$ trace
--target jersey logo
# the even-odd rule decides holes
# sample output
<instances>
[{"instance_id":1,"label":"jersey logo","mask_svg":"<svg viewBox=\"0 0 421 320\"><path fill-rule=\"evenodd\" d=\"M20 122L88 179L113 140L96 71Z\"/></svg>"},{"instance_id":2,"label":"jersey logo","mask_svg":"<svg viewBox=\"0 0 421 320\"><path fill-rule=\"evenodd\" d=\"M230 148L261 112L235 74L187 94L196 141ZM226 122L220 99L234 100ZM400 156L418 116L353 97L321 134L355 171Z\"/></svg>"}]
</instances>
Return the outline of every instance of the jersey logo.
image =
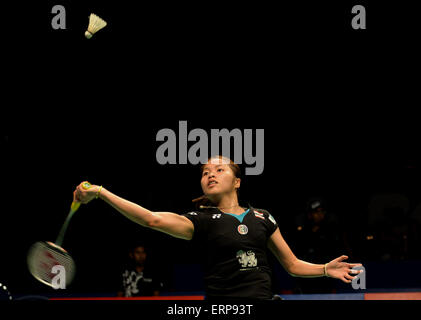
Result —
<instances>
[{"instance_id":1,"label":"jersey logo","mask_svg":"<svg viewBox=\"0 0 421 320\"><path fill-rule=\"evenodd\" d=\"M257 211L254 211L255 216L264 220L265 220L264 215L264 214Z\"/></svg>"},{"instance_id":2,"label":"jersey logo","mask_svg":"<svg viewBox=\"0 0 421 320\"><path fill-rule=\"evenodd\" d=\"M197 213L195 212L188 212L189 215L197 215Z\"/></svg>"},{"instance_id":3,"label":"jersey logo","mask_svg":"<svg viewBox=\"0 0 421 320\"><path fill-rule=\"evenodd\" d=\"M275 226L277 224L276 221L270 213L269 215L269 219Z\"/></svg>"},{"instance_id":4,"label":"jersey logo","mask_svg":"<svg viewBox=\"0 0 421 320\"><path fill-rule=\"evenodd\" d=\"M220 218L221 216L221 214L213 214L212 217L212 219Z\"/></svg>"},{"instance_id":5,"label":"jersey logo","mask_svg":"<svg viewBox=\"0 0 421 320\"><path fill-rule=\"evenodd\" d=\"M242 224L240 225L239 225L237 229L240 234L244 235L248 233L248 227L246 225Z\"/></svg>"},{"instance_id":6,"label":"jersey logo","mask_svg":"<svg viewBox=\"0 0 421 320\"><path fill-rule=\"evenodd\" d=\"M236 257L238 260L242 268L251 267L256 267L257 265L257 259L254 252L250 250L246 252L242 251L244 250L239 250L236 255Z\"/></svg>"}]
</instances>

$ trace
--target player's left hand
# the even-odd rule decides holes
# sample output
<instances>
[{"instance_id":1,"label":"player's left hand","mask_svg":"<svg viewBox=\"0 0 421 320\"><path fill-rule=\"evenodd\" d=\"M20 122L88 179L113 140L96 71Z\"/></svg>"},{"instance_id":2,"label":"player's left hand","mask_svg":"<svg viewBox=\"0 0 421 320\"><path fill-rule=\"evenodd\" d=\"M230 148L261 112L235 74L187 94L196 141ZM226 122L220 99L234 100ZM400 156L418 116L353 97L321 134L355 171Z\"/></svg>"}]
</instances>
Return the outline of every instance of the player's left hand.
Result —
<instances>
[{"instance_id":1,"label":"player's left hand","mask_svg":"<svg viewBox=\"0 0 421 320\"><path fill-rule=\"evenodd\" d=\"M342 261L347 260L349 256L343 255L329 262L326 267L327 275L330 277L339 279L346 283L351 283L353 279L357 277L350 274L359 274L364 270L353 270L352 268L363 265L359 263L347 263Z\"/></svg>"}]
</instances>

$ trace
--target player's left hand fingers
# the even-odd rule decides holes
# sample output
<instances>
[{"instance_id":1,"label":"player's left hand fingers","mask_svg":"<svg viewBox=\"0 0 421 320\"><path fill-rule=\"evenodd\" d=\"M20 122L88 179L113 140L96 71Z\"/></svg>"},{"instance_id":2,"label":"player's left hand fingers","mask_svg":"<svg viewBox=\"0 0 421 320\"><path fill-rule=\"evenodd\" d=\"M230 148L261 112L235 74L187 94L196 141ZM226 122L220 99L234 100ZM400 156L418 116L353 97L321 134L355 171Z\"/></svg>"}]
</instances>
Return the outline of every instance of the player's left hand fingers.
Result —
<instances>
[{"instance_id":1,"label":"player's left hand fingers","mask_svg":"<svg viewBox=\"0 0 421 320\"><path fill-rule=\"evenodd\" d=\"M363 270L349 269L349 273L355 274L359 274L363 272Z\"/></svg>"},{"instance_id":2,"label":"player's left hand fingers","mask_svg":"<svg viewBox=\"0 0 421 320\"><path fill-rule=\"evenodd\" d=\"M344 277L342 277L341 280L346 283L351 283L352 281L353 280L349 280Z\"/></svg>"},{"instance_id":3,"label":"player's left hand fingers","mask_svg":"<svg viewBox=\"0 0 421 320\"><path fill-rule=\"evenodd\" d=\"M347 257L349 256L343 255L333 260L334 261L338 263L339 263L349 258Z\"/></svg>"},{"instance_id":4,"label":"player's left hand fingers","mask_svg":"<svg viewBox=\"0 0 421 320\"><path fill-rule=\"evenodd\" d=\"M355 277L348 274L345 274L344 277L345 279L350 280L352 281Z\"/></svg>"}]
</instances>

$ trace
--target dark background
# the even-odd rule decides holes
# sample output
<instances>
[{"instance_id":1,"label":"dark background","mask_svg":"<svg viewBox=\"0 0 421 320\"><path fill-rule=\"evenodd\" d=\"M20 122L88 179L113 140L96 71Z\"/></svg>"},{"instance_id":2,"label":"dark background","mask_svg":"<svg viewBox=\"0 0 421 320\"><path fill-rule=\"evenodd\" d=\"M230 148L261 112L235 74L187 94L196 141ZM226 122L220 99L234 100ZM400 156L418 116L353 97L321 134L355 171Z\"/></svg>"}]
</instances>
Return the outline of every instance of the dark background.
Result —
<instances>
[{"instance_id":1,"label":"dark background","mask_svg":"<svg viewBox=\"0 0 421 320\"><path fill-rule=\"evenodd\" d=\"M393 203L388 223L409 226L409 221L419 221L420 188L419 125L418 115L419 55L416 38L419 27L414 18L416 10L405 1L398 4L346 1L265 5L253 3L197 2L145 5L128 2L109 3L88 1L81 3L48 1L44 4L22 4L3 9L3 15L23 22L5 30L3 103L1 152L2 156L2 258L0 278L16 294L54 294L31 278L26 268L26 251L37 240L54 240L68 211L75 186L85 180L102 185L116 194L152 210L182 213L192 209L191 200L201 194L198 166L188 165L159 165L156 160L156 133L163 128L178 129L178 121L187 120L189 129L265 129L265 169L262 175L244 177L240 195L254 206L269 210L277 220L287 242L296 228L296 219L303 211L308 198L317 195L325 198L343 227L338 232L346 230L352 245L352 258L364 263L374 263L372 287L420 287L419 278L413 278L415 273L384 274L387 263L420 261L418 231L411 232L410 243L411 251L402 257L385 258L380 252L387 251L391 243L366 243L366 236L386 231L370 219L370 202L376 194L400 194L409 200L407 209ZM77 261L78 273L69 293L102 294L114 292L119 271L129 245L140 238L148 243L150 260L161 273L168 291L201 291L201 282L185 281L196 270L197 256L189 243L135 225L103 203L95 201L81 208L73 219L63 245ZM367 30L354 30L350 27L351 7L361 3L367 8ZM83 37L91 11L106 19L108 26L88 40ZM54 4L63 4L67 11L67 30L53 30L51 9ZM277 283L277 290L287 290L291 282ZM336 256L319 258L326 262Z\"/></svg>"}]
</instances>

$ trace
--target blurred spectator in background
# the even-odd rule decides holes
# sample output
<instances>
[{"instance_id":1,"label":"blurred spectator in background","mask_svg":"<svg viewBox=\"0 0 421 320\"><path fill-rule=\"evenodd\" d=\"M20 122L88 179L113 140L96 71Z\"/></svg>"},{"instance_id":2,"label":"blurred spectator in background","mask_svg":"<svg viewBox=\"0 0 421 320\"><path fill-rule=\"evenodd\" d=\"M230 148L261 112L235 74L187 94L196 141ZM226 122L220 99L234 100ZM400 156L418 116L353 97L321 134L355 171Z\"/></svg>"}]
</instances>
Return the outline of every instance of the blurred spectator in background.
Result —
<instances>
[{"instance_id":1,"label":"blurred spectator in background","mask_svg":"<svg viewBox=\"0 0 421 320\"><path fill-rule=\"evenodd\" d=\"M364 259L379 260L383 262L392 261L401 261L411 259L416 259L420 257L419 253L420 237L419 235L420 225L417 218L420 212L420 205L413 209L412 202L416 203L420 200L418 194L411 200L407 195L398 193L386 192L373 195L368 206L368 228L364 243Z\"/></svg>"},{"instance_id":2,"label":"blurred spectator in background","mask_svg":"<svg viewBox=\"0 0 421 320\"><path fill-rule=\"evenodd\" d=\"M321 263L334 257L345 248L342 239L342 232L335 216L331 213L328 214L326 203L323 199L319 198L310 198L307 203L306 212L302 215L298 217L295 229L294 240L290 243L294 243L294 251L299 259L307 261L315 261L315 263ZM296 284L295 293L305 294L306 293L331 293L335 291L335 284L332 279L314 278L295 278Z\"/></svg>"},{"instance_id":3,"label":"blurred spectator in background","mask_svg":"<svg viewBox=\"0 0 421 320\"><path fill-rule=\"evenodd\" d=\"M128 257L129 261L121 276L121 285L117 294L117 296L122 297L147 296L159 296L163 285L155 274L153 274L149 264L147 262L147 253L143 244L136 244L130 249Z\"/></svg>"}]
</instances>

